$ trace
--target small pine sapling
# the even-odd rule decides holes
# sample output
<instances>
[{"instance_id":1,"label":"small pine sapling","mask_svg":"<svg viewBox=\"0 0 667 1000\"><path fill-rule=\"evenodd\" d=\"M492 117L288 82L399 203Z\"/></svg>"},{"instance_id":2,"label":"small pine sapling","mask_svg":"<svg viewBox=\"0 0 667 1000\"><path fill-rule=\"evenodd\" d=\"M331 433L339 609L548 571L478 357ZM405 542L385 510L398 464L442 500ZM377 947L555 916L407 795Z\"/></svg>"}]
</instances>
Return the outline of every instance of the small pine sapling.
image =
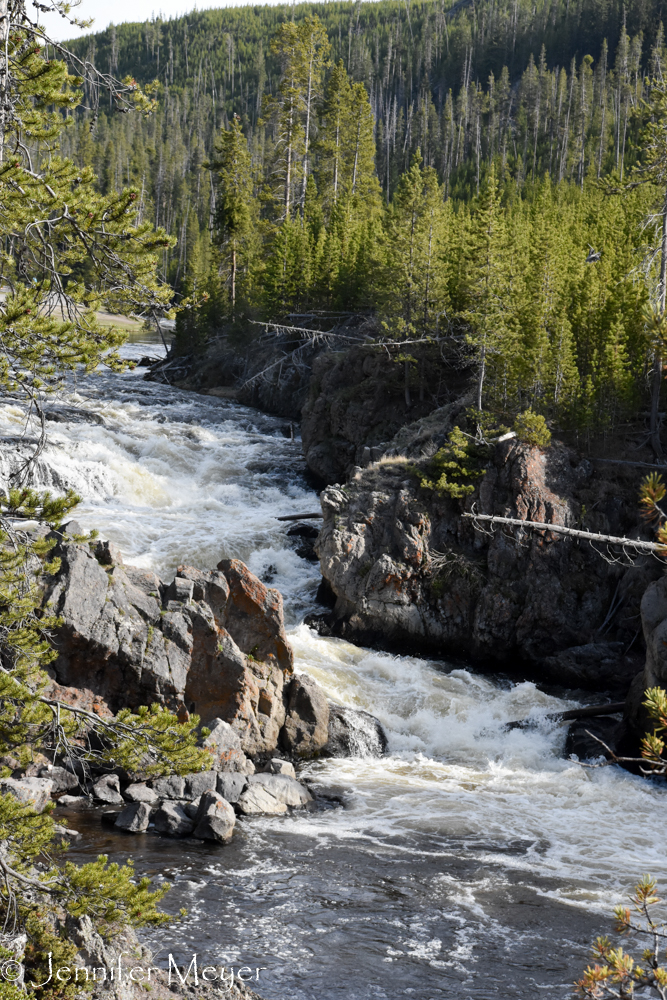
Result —
<instances>
[{"instance_id":1,"label":"small pine sapling","mask_svg":"<svg viewBox=\"0 0 667 1000\"><path fill-rule=\"evenodd\" d=\"M576 992L581 997L595 1000L632 998L638 989L642 989L642 996L652 996L667 1000L667 966L661 963L661 952L666 963L667 957L664 948L667 937L667 926L664 921L657 921L654 909L661 901L657 893L657 882L649 875L644 875L635 887L631 908L620 906L615 908L615 932L620 935L632 934L647 941L640 958L636 958L621 946L615 947L607 936L598 937L593 947L594 964L586 969L581 979L575 983Z\"/></svg>"}]
</instances>

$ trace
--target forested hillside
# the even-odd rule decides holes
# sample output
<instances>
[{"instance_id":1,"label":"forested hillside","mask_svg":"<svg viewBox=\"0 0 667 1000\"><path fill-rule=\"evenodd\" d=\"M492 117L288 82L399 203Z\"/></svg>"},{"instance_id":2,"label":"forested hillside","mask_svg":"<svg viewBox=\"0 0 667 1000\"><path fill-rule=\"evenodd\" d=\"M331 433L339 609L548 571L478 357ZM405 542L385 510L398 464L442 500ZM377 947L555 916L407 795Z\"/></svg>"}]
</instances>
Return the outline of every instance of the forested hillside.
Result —
<instances>
[{"instance_id":1,"label":"forested hillside","mask_svg":"<svg viewBox=\"0 0 667 1000\"><path fill-rule=\"evenodd\" d=\"M375 318L377 329L405 341L446 338L467 364L475 353L480 359L479 402L507 415L529 405L587 432L616 424L647 395L650 368L659 359L646 317L647 302L665 309L655 272L659 219L649 215L660 199L650 182L628 191L626 183L643 152L644 102L667 66L661 4L501 0L446 6L437 0L407 5L383 1L197 11L178 20L119 25L70 46L105 71L158 83L159 111L149 119L94 108L94 91L85 86L90 112L76 112L64 146L80 165L92 165L104 192L136 185L140 216L166 228L178 241L164 256L164 276L189 307L179 320L179 347L194 350L228 324L322 310L361 311ZM407 394L419 360L418 346L403 356ZM614 176L615 193L599 184Z\"/></svg>"}]
</instances>

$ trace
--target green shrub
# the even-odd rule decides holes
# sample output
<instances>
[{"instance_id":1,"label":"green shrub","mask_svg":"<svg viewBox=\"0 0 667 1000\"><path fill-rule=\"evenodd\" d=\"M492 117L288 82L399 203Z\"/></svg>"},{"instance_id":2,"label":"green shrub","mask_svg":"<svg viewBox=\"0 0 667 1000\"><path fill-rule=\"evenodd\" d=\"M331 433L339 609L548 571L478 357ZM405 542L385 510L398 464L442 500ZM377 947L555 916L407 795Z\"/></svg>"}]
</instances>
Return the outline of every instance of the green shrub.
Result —
<instances>
[{"instance_id":1,"label":"green shrub","mask_svg":"<svg viewBox=\"0 0 667 1000\"><path fill-rule=\"evenodd\" d=\"M541 448L547 448L551 442L551 433L548 428L545 419L541 414L535 413L529 409L517 416L513 428L519 440L534 446Z\"/></svg>"},{"instance_id":2,"label":"green shrub","mask_svg":"<svg viewBox=\"0 0 667 1000\"><path fill-rule=\"evenodd\" d=\"M487 445L480 444L456 426L448 437L448 443L435 454L425 469L413 467L411 471L416 475L422 488L441 494L448 495L455 499L464 497L474 492L475 484L468 481L477 479L485 473L486 469L483 463L488 457L489 449Z\"/></svg>"}]
</instances>

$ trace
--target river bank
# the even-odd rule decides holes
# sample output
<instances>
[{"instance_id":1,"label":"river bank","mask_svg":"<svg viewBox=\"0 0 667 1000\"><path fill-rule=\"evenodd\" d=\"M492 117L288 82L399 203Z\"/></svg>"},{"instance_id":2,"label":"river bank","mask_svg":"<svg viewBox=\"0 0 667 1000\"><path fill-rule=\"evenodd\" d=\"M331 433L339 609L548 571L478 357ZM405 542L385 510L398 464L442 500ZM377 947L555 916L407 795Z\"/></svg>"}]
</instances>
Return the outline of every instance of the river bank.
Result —
<instances>
[{"instance_id":1,"label":"river bank","mask_svg":"<svg viewBox=\"0 0 667 1000\"><path fill-rule=\"evenodd\" d=\"M314 598L321 579L316 565L302 558L274 514L316 510L317 498L305 477L300 449L281 433L285 422L222 399L141 381L142 369L118 377L101 373L76 381L64 402L91 417L54 424L37 472L43 485L73 485L84 497L77 517L85 529L96 527L120 547L124 561L171 579L180 563L211 570L223 558L241 558L261 580L284 594L288 640L295 651L295 667L315 677L331 700L377 715L390 740L384 757L318 760L306 765L298 776L331 804L318 812L244 819L227 847L169 841L150 834L131 838L100 824L96 812L71 815L71 824L85 835L69 850L73 861L108 852L113 861L133 857L138 871L175 884L165 903L170 912L188 908L184 922L142 936L164 969L170 952L188 964L194 951L213 963L264 968L254 989L268 1000L328 1000L407 996L419 1000L451 995L519 1000L537 991L548 1000L564 1000L587 958L592 937L610 929L609 913L642 871L651 870L663 883L667 875L662 848L663 800L660 787L614 768L589 772L564 758L565 728L547 719L548 714L596 699L592 693L511 680L493 667L483 674L466 663L393 655L317 634L302 619L319 608ZM20 415L5 405L0 413L4 436L15 435ZM507 731L506 722L531 716L534 728ZM137 344L124 349L139 358L155 349Z\"/></svg>"}]
</instances>

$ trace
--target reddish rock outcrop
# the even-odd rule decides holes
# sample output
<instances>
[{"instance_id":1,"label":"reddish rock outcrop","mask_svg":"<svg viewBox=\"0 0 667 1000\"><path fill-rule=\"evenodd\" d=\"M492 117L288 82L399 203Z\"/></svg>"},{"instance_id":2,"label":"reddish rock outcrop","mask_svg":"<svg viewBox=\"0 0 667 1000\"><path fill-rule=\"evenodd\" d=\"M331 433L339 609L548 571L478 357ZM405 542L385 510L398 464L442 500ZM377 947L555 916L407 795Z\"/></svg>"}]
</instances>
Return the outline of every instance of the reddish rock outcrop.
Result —
<instances>
[{"instance_id":1,"label":"reddish rock outcrop","mask_svg":"<svg viewBox=\"0 0 667 1000\"><path fill-rule=\"evenodd\" d=\"M198 713L204 724L218 718L232 725L246 754L275 750L285 719L285 679L291 677L293 656L285 633L281 594L265 586L238 560L223 560L214 572L181 565L173 582L167 586L153 573L121 564L119 553L107 544L92 546L59 540L55 551L62 561L58 574L45 582L44 607L63 618L55 638L58 657L51 667L54 694L67 702L82 704L102 714L157 701L180 713Z\"/></svg>"}]
</instances>

